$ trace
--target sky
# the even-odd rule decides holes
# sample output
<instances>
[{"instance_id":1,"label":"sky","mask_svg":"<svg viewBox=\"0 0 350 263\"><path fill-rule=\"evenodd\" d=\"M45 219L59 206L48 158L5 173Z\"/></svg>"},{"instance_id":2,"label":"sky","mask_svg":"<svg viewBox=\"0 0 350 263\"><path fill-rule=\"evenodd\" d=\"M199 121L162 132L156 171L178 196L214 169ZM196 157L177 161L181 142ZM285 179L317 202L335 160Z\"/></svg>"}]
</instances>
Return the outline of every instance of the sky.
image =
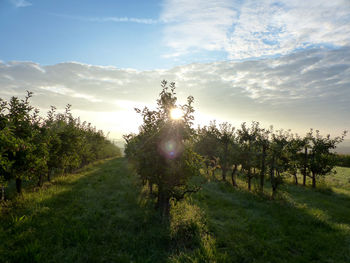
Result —
<instances>
[{"instance_id":1,"label":"sky","mask_svg":"<svg viewBox=\"0 0 350 263\"><path fill-rule=\"evenodd\" d=\"M243 122L259 121L263 126L288 129L303 135L311 128L318 129L324 134L339 135L344 130L350 130L350 0L284 0L280 1L226 0L166 0L160 1L72 0L0 0L0 97L7 99L12 96L24 97L26 89L34 92L32 103L44 113L53 105L62 110L67 103L73 104L74 114L104 130L112 138L120 139L123 134L136 131L142 120L134 111L134 107L154 106L160 90L160 83L163 79L176 83L179 102L184 102L188 94L195 97L196 124L207 124L215 118L218 122L228 121L237 127Z\"/></svg>"}]
</instances>

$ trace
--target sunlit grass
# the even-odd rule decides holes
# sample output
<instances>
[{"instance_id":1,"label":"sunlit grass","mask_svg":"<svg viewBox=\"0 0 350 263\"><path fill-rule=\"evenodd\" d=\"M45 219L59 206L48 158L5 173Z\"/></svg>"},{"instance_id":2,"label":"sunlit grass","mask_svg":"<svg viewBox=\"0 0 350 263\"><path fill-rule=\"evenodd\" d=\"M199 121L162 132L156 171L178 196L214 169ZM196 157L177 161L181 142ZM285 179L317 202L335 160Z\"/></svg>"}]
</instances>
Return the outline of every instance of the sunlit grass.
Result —
<instances>
[{"instance_id":1,"label":"sunlit grass","mask_svg":"<svg viewBox=\"0 0 350 263\"><path fill-rule=\"evenodd\" d=\"M350 195L346 183L350 175L350 169L338 168L337 178L325 178L324 185L320 185L321 189L314 190L309 187L296 186L290 181L281 186L275 201L270 198L271 190L267 181L264 195L258 192L258 182L253 181L253 191L248 192L246 183L243 177L238 177L238 188L234 189L230 183L230 177L226 183L220 181L220 173L216 174L217 178L203 185L202 190L192 196L180 202L172 204L171 217L169 222L162 221L154 207L154 203L147 199L147 186L142 186L129 168L125 159L113 159L90 166L77 173L63 177L57 177L50 183L45 184L43 189L26 190L23 196L16 199L1 208L0 229L0 262L7 262L338 262L350 262Z\"/></svg>"}]
</instances>

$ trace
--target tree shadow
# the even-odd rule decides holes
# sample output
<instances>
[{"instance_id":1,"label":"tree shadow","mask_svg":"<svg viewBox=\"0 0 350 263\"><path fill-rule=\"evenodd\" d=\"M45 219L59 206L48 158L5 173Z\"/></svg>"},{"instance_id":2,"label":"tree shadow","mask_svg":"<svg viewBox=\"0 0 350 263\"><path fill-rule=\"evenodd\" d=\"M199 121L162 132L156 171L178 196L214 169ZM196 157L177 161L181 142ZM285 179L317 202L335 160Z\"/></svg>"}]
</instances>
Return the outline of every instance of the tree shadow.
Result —
<instances>
[{"instance_id":1,"label":"tree shadow","mask_svg":"<svg viewBox=\"0 0 350 263\"><path fill-rule=\"evenodd\" d=\"M194 196L194 202L207 214L209 230L216 239L217 250L222 256L222 262L350 262L350 253L349 249L350 231L349 225L344 226L344 228L336 226L320 216L307 206L299 206L283 198L276 200L270 200L244 189L234 189L231 185L213 182L204 186L202 191ZM315 199L313 191L308 190L308 194L302 193L308 199ZM347 223L350 221L342 217L342 222ZM331 202L335 205L338 197ZM338 206L340 212L344 206Z\"/></svg>"},{"instance_id":2,"label":"tree shadow","mask_svg":"<svg viewBox=\"0 0 350 263\"><path fill-rule=\"evenodd\" d=\"M9 214L0 219L2 225L0 235L4 245L0 245L0 257L6 262L163 262L169 255L170 240L168 224L163 224L151 203L145 202L140 194L141 187L127 168L126 159L120 158L107 161L97 168L85 172L84 176L72 175L79 178L69 180L59 179L53 182L51 187L35 195L29 200L25 200L22 206L18 207Z\"/></svg>"},{"instance_id":3,"label":"tree shadow","mask_svg":"<svg viewBox=\"0 0 350 263\"><path fill-rule=\"evenodd\" d=\"M314 189L310 187L304 187L300 185L298 186L290 184L286 184L282 189L288 193L287 200L294 206L302 209L307 208L310 210L314 210L315 214L319 213L320 220L325 220L330 223L339 224L347 224L350 228L350 195L347 194L340 189L334 189L330 187L321 187Z\"/></svg>"}]
</instances>

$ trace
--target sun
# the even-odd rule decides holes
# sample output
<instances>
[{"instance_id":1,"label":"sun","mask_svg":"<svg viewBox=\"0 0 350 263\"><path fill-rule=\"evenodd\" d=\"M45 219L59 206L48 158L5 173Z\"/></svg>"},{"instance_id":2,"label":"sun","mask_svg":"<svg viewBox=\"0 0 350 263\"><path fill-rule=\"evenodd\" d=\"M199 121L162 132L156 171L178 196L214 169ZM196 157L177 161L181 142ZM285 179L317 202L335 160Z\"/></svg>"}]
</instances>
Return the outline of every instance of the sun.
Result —
<instances>
[{"instance_id":1,"label":"sun","mask_svg":"<svg viewBox=\"0 0 350 263\"><path fill-rule=\"evenodd\" d=\"M183 112L178 108L173 108L170 112L171 118L175 120L177 120L181 118L182 118L183 114Z\"/></svg>"}]
</instances>

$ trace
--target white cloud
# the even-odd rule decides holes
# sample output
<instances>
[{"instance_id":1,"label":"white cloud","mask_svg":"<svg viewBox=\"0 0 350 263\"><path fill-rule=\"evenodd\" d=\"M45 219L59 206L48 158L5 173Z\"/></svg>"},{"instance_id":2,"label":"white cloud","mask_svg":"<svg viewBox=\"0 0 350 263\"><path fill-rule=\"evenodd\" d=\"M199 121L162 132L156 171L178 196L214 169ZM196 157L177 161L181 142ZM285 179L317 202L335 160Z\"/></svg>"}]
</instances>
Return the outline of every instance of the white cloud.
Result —
<instances>
[{"instance_id":1,"label":"white cloud","mask_svg":"<svg viewBox=\"0 0 350 263\"><path fill-rule=\"evenodd\" d=\"M25 7L30 6L33 4L25 0L10 0L13 5L18 8L21 7Z\"/></svg>"},{"instance_id":2,"label":"white cloud","mask_svg":"<svg viewBox=\"0 0 350 263\"><path fill-rule=\"evenodd\" d=\"M287 54L296 49L319 45L345 46L350 44L350 2L346 0L335 0L331 1L325 0L296 0L292 1L286 0L277 1L267 0L260 1L250 0L242 1L222 0L218 1L214 0L166 0L164 4L161 19L167 23L164 30L164 38L165 44L173 49L173 54L182 55L195 50L217 50L226 51L230 59L240 59L283 54ZM168 53L167 58L172 56Z\"/></svg>"},{"instance_id":3,"label":"white cloud","mask_svg":"<svg viewBox=\"0 0 350 263\"><path fill-rule=\"evenodd\" d=\"M165 44L174 49L178 53L182 54L187 52L192 48L203 48L209 50L229 49L229 45L227 35L227 30L237 18L238 14L236 10L234 10L234 4L229 1L210 1L212 0L204 1L196 0L190 1L184 0L180 1L170 0L166 0L164 4L164 8L160 17L166 24L165 33Z\"/></svg>"},{"instance_id":4,"label":"white cloud","mask_svg":"<svg viewBox=\"0 0 350 263\"><path fill-rule=\"evenodd\" d=\"M344 129L350 129L350 121L348 117L350 110L350 46L333 50L321 48L309 49L281 57L239 62L228 61L202 64L195 63L163 70L140 71L90 65L73 62L44 66L31 62L18 62L0 63L0 97L24 96L26 90L34 91L33 104L43 109L48 109L52 104L62 109L69 102L82 118L89 121L97 126L118 135L135 129L140 122L132 108L154 105L160 91L160 81L164 79L176 82L179 101L183 103L188 95L193 95L195 99L196 119L201 122L207 122L213 118L231 121L235 125L244 121L258 120L268 125L273 124L279 127L288 128L299 131L306 131L311 127L320 129L325 132L339 132Z\"/></svg>"},{"instance_id":5,"label":"white cloud","mask_svg":"<svg viewBox=\"0 0 350 263\"><path fill-rule=\"evenodd\" d=\"M107 17L90 17L73 15L69 15L52 13L52 15L64 18L82 21L91 22L100 22L98 23L106 22L125 23L130 22L128 23L148 24L156 24L160 22L159 20L147 18L143 18L127 17L126 16L122 17L115 17L111 16Z\"/></svg>"}]
</instances>

